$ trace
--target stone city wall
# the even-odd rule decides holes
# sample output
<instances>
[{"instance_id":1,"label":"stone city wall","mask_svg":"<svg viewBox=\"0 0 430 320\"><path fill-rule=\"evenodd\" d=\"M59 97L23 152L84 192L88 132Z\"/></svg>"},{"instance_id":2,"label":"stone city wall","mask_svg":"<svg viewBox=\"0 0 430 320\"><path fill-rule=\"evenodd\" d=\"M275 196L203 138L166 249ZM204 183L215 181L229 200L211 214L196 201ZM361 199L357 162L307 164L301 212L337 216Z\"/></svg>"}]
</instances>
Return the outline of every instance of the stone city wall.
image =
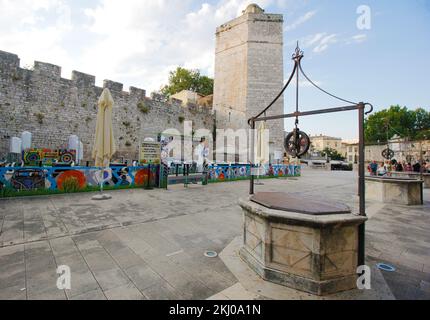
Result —
<instances>
[{"instance_id":1,"label":"stone city wall","mask_svg":"<svg viewBox=\"0 0 430 320\"><path fill-rule=\"evenodd\" d=\"M0 51L0 158L5 157L9 151L9 144L10 138L15 136L19 137L23 131L29 131L33 134L32 147L41 148L54 148L67 147L68 136L75 134L80 138L84 145L84 160L90 160L95 131L97 108L97 101L103 89L95 85L95 76L73 70L71 80L61 77L61 67L36 61L32 70L20 68L20 60L17 55ZM183 121L193 121L193 129L206 128L212 132L214 125L214 114L211 108L188 104L184 107L179 100L168 101L162 96L153 93L151 98L147 97L145 90L134 87L130 87L128 92L123 91L123 84L105 79L104 86L110 89L115 102L113 113L114 134L118 150L117 157L123 157L127 160L137 159L139 142L148 137L157 138L158 134L169 128L175 128L183 133Z\"/></svg>"}]
</instances>

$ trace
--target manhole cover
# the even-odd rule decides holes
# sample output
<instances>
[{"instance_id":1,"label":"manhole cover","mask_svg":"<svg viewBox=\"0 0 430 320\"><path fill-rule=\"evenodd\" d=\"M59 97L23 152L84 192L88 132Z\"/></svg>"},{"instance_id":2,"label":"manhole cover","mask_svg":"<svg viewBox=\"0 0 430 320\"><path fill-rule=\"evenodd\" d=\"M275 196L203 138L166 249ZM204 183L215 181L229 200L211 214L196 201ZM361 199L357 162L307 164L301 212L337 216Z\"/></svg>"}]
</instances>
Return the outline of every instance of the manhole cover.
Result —
<instances>
[{"instance_id":1,"label":"manhole cover","mask_svg":"<svg viewBox=\"0 0 430 320\"><path fill-rule=\"evenodd\" d=\"M207 251L203 254L207 257L210 258L214 258L218 256L217 252L213 251Z\"/></svg>"},{"instance_id":2,"label":"manhole cover","mask_svg":"<svg viewBox=\"0 0 430 320\"><path fill-rule=\"evenodd\" d=\"M379 263L376 265L378 268L378 269L389 272L394 272L396 271L395 267L392 266L388 264L383 263Z\"/></svg>"}]
</instances>

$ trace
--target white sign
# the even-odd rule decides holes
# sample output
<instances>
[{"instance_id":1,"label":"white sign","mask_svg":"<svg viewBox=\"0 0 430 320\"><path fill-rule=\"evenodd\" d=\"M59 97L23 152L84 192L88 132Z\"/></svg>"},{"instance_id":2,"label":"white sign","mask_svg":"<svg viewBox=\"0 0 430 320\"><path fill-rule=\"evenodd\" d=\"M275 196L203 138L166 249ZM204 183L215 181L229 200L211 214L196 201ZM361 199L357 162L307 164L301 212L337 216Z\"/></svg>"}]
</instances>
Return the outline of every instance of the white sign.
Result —
<instances>
[{"instance_id":1,"label":"white sign","mask_svg":"<svg viewBox=\"0 0 430 320\"><path fill-rule=\"evenodd\" d=\"M142 142L140 148L140 163L145 164L160 164L161 160L161 144L157 142Z\"/></svg>"}]
</instances>

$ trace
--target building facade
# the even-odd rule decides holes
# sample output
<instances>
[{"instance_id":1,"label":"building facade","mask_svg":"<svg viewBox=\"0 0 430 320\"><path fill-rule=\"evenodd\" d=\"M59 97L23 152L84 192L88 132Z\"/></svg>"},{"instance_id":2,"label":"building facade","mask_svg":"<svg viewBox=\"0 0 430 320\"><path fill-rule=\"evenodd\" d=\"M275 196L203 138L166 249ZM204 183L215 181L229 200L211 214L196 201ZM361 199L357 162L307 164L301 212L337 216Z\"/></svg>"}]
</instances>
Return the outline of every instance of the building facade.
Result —
<instances>
[{"instance_id":1,"label":"building facade","mask_svg":"<svg viewBox=\"0 0 430 320\"><path fill-rule=\"evenodd\" d=\"M322 135L312 136L310 137L312 146L314 151L316 151L320 152L327 148L333 149L343 154L343 152L342 139L340 138L327 136L320 134Z\"/></svg>"},{"instance_id":2,"label":"building facade","mask_svg":"<svg viewBox=\"0 0 430 320\"><path fill-rule=\"evenodd\" d=\"M188 104L197 104L200 99L204 97L204 96L198 93L188 90L183 90L175 94L170 97L172 99L180 100L182 102L183 106L186 106Z\"/></svg>"},{"instance_id":3,"label":"building facade","mask_svg":"<svg viewBox=\"0 0 430 320\"><path fill-rule=\"evenodd\" d=\"M342 152L341 152L344 156L345 157L345 161L352 164L358 164L359 158L359 144L357 140L343 140L342 143Z\"/></svg>"}]
</instances>

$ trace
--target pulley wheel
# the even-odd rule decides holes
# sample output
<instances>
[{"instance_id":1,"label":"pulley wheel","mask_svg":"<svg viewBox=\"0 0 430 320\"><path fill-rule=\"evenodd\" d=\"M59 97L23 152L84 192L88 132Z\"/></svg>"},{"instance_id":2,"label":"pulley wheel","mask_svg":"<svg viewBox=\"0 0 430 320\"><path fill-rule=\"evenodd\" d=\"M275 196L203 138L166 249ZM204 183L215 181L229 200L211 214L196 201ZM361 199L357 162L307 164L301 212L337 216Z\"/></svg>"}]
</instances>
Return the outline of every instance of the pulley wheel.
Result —
<instances>
[{"instance_id":1,"label":"pulley wheel","mask_svg":"<svg viewBox=\"0 0 430 320\"><path fill-rule=\"evenodd\" d=\"M284 146L287 153L292 156L295 157L299 158L307 153L310 147L310 139L308 135L304 132L303 132L298 129L294 129L293 132L289 133L285 139Z\"/></svg>"},{"instance_id":2,"label":"pulley wheel","mask_svg":"<svg viewBox=\"0 0 430 320\"><path fill-rule=\"evenodd\" d=\"M394 151L388 148L384 150L383 150L381 155L384 159L391 160L394 156Z\"/></svg>"}]
</instances>

